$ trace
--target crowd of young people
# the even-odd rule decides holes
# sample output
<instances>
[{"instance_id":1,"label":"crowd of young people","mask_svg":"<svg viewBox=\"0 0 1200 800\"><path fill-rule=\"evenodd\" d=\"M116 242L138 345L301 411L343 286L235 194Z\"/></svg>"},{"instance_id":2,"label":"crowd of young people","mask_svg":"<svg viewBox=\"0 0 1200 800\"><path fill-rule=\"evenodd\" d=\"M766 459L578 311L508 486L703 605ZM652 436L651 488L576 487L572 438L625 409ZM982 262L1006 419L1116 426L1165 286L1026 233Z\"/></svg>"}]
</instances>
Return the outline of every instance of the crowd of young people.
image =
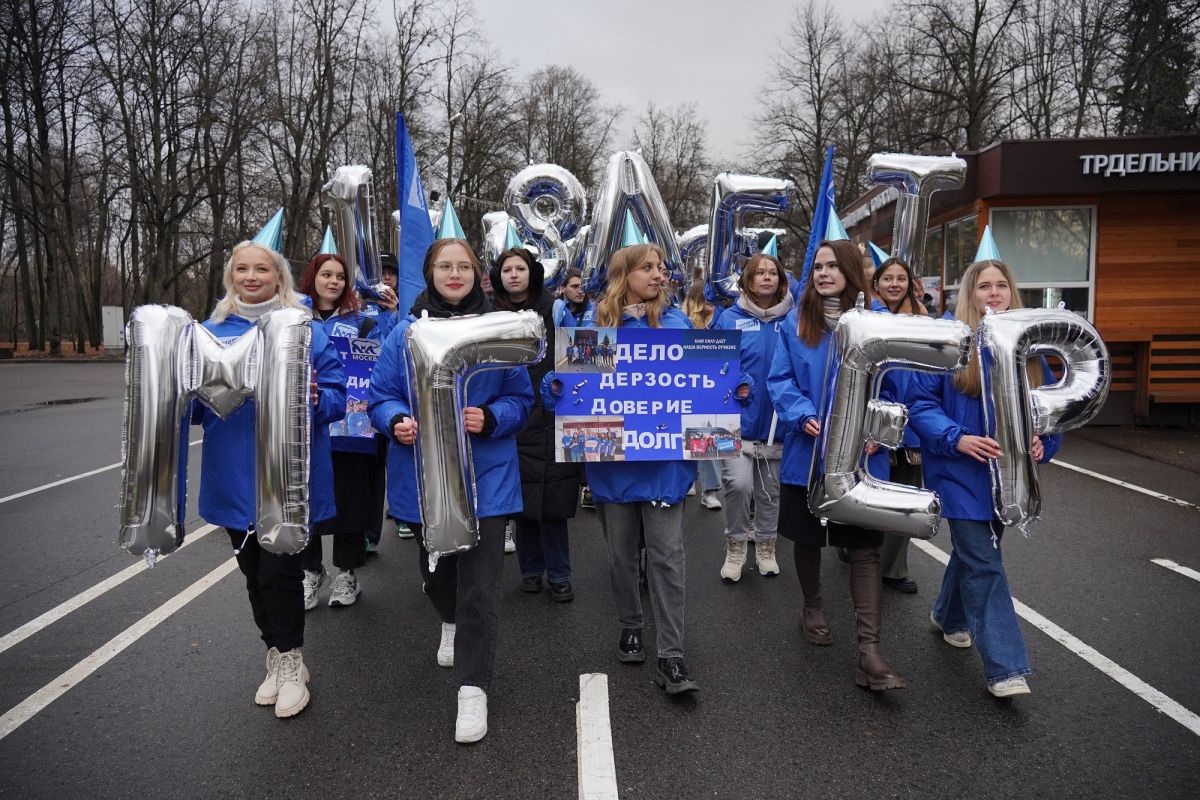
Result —
<instances>
[{"instance_id":1,"label":"crowd of young people","mask_svg":"<svg viewBox=\"0 0 1200 800\"><path fill-rule=\"evenodd\" d=\"M736 301L719 311L700 295L678 309L670 299L664 252L650 243L618 249L608 263L606 290L596 299L583 296L577 271L567 272L558 300L546 290L543 265L523 247L506 250L491 267L492 297L484 293L484 266L466 240L447 238L431 245L421 266L426 287L409 309L397 309L394 292L370 307L355 296L341 257L322 253L309 262L297 293L286 259L268 246L248 241L236 246L224 270L224 295L205 325L219 337L233 339L275 308L309 306L312 311L311 542L301 555L276 555L259 547L253 533L253 411L248 404L224 421L197 402L192 420L204 428L200 516L227 529L246 583L252 613L266 647L266 676L256 690L255 703L274 706L277 717L295 716L309 703L308 673L302 654L305 610L315 607L326 581L321 538L332 535L334 569L329 606L352 606L361 594L357 572L378 537L384 510L412 537L421 584L440 622L436 662L453 670L459 688L455 741L476 742L487 733L487 694L493 682L506 522L514 519L521 590L566 602L573 599L568 525L579 505L581 479L587 481L604 537L614 606L617 661L634 665L646 661L640 581L648 585L655 626L655 682L671 695L700 689L684 661L685 567L684 503L697 476L694 460L556 462L555 407L563 391L553 372L553 346L539 364L485 371L470 381L461 425L471 438L480 534L478 546L428 566L416 478L418 421L405 368L406 329L422 314L441 319L504 310L535 310L552 327L691 328L698 325L741 332L740 378L734 395L741 410L740 454L720 461L713 493L724 512L725 558L718 574L729 585L741 580L752 542L760 574L778 576L777 536L789 538L799 586L799 624L807 642L830 645L834 633L823 613L821 555L826 546L846 549L858 644L855 683L871 690L899 689L907 685L880 652L883 585L916 592L905 565L905 544L878 531L818 521L807 505L809 466L820 429L822 382L833 328L861 294L874 294L878 313L923 313L908 264L892 258L865 278L860 251L848 241L822 241L799 293L788 290L792 278L776 257L759 253L743 266ZM986 435L976 352L968 369L954 376L900 373L885 380L884 395L910 405L910 429L901 449L890 453L870 444L863 455L873 476L928 486L940 494L951 534L952 554L929 619L951 647L979 649L989 692L999 697L1027 694L1030 668L999 551L1003 528L993 515L988 461L1000 455L999 443ZM346 414L346 377L330 337L374 338L383 342L371 381L368 411L377 436L331 439L328 427ZM1002 261L972 263L962 280L956 317L974 328L983 314L1021 306L1012 272ZM1032 441L1034 458L1048 461L1060 444L1057 436ZM1029 367L1033 386L1052 379L1044 362Z\"/></svg>"}]
</instances>

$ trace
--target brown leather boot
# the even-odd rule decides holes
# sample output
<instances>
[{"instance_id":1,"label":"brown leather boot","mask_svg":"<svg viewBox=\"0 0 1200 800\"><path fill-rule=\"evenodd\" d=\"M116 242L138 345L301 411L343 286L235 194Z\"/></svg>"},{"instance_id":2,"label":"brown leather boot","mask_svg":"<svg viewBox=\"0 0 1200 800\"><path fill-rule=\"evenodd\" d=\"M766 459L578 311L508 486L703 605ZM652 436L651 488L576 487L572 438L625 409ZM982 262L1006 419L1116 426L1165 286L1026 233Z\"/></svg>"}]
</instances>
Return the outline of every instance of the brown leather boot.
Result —
<instances>
[{"instance_id":1,"label":"brown leather boot","mask_svg":"<svg viewBox=\"0 0 1200 800\"><path fill-rule=\"evenodd\" d=\"M859 652L855 682L859 686L873 690L901 689L907 687L904 678L890 668L880 650L880 640L882 613L882 586L879 554L877 549L851 549L849 553L851 593L855 610Z\"/></svg>"},{"instance_id":2,"label":"brown leather boot","mask_svg":"<svg viewBox=\"0 0 1200 800\"><path fill-rule=\"evenodd\" d=\"M806 639L814 645L825 646L832 644L832 635L822 611L822 603L820 569L821 561L821 547L803 547L798 545L793 548L795 568L800 582L804 599L801 620L802 630Z\"/></svg>"}]
</instances>

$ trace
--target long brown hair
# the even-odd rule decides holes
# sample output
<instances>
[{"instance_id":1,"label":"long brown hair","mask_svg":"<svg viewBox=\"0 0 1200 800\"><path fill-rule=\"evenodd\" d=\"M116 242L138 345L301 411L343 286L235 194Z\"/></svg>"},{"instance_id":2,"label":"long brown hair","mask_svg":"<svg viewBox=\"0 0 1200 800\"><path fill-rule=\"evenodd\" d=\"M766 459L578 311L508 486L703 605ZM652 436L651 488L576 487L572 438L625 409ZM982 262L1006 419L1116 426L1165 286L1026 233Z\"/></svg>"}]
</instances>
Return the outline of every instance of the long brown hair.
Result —
<instances>
[{"instance_id":1,"label":"long brown hair","mask_svg":"<svg viewBox=\"0 0 1200 800\"><path fill-rule=\"evenodd\" d=\"M896 311L891 313L902 313L923 316L929 315L916 294L916 279L910 266L902 259L895 257L890 257L877 267L874 272L871 281L872 288L876 297L886 306L888 306L878 288L878 284L885 271L891 266L898 265L905 271L908 281L908 290L906 295L901 301ZM887 310L891 311L890 305Z\"/></svg>"},{"instance_id":2,"label":"long brown hair","mask_svg":"<svg viewBox=\"0 0 1200 800\"><path fill-rule=\"evenodd\" d=\"M709 303L704 294L705 287L703 281L696 281L688 290L683 306L683 311L697 329L707 328L711 322L715 313L714 307Z\"/></svg>"},{"instance_id":3,"label":"long brown hair","mask_svg":"<svg viewBox=\"0 0 1200 800\"><path fill-rule=\"evenodd\" d=\"M349 279L348 273L344 259L338 254L320 253L313 257L306 267L298 291L310 297L314 313L319 310L319 299L315 285L315 279L321 268L326 262L332 260L341 266L345 282L341 294L333 304L339 314L349 314L354 312L359 308L359 303Z\"/></svg>"},{"instance_id":4,"label":"long brown hair","mask_svg":"<svg viewBox=\"0 0 1200 800\"><path fill-rule=\"evenodd\" d=\"M1022 308L1023 305L1013 273L1006 263L998 260L988 259L971 263L961 279L955 315L957 319L967 324L973 331L977 330L983 315L976 307L974 296L980 273L991 266L997 268L1008 283L1011 296L1009 310ZM953 380L955 387L966 396L979 397L982 392L982 380L976 339L973 335L968 366L954 375ZM1040 358L1033 358L1027 362L1027 373L1030 387L1040 386L1044 382Z\"/></svg>"},{"instance_id":5,"label":"long brown hair","mask_svg":"<svg viewBox=\"0 0 1200 800\"><path fill-rule=\"evenodd\" d=\"M840 271L847 282L839 298L841 310L846 311L855 306L859 294L869 295L862 269L862 255L856 246L848 240L822 240L815 251L827 247L833 250ZM826 330L823 302L815 287L815 269L810 268L800 306L798 336L810 347L817 345Z\"/></svg>"},{"instance_id":6,"label":"long brown hair","mask_svg":"<svg viewBox=\"0 0 1200 800\"><path fill-rule=\"evenodd\" d=\"M754 298L752 283L757 272L764 269L766 265L774 265L778 276L778 285L768 307L775 306L782 302L790 290L788 276L778 258L762 253L758 253L751 257L744 266L737 282L742 294L746 296L748 300L753 302Z\"/></svg>"},{"instance_id":7,"label":"long brown hair","mask_svg":"<svg viewBox=\"0 0 1200 800\"><path fill-rule=\"evenodd\" d=\"M597 301L595 319L597 327L619 327L622 321L628 284L628 273L645 261L652 252L657 254L661 261L665 261L665 253L659 246L652 244L640 244L619 249L610 256L607 271L607 287L603 296ZM667 302L666 292L660 291L657 298L645 303L647 324L651 327L660 327L660 320Z\"/></svg>"}]
</instances>

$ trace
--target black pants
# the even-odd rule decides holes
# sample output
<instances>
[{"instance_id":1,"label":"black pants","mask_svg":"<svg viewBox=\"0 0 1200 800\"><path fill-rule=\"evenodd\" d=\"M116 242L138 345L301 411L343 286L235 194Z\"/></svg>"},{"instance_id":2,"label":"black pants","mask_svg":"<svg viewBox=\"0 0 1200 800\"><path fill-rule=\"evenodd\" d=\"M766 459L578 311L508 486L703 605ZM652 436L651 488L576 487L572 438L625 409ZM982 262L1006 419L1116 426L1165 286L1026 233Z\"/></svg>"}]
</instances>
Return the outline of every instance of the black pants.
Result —
<instances>
[{"instance_id":1,"label":"black pants","mask_svg":"<svg viewBox=\"0 0 1200 800\"><path fill-rule=\"evenodd\" d=\"M409 523L418 544L418 560L425 591L443 623L456 624L454 674L460 686L475 686L488 691L492 679L499 622L499 592L504 560L504 537L505 519L500 517L480 518L480 540L476 547L453 556L440 557L435 572L429 572L428 553L423 543L422 526Z\"/></svg>"},{"instance_id":2,"label":"black pants","mask_svg":"<svg viewBox=\"0 0 1200 800\"><path fill-rule=\"evenodd\" d=\"M365 564L366 554L365 533L338 533L331 535L333 542L333 563L336 568L343 570L352 570ZM319 571L323 563L323 536L314 534L302 554L302 568L311 571Z\"/></svg>"},{"instance_id":3,"label":"black pants","mask_svg":"<svg viewBox=\"0 0 1200 800\"><path fill-rule=\"evenodd\" d=\"M227 529L234 549L242 548L236 557L239 567L246 578L246 584L254 619L267 646L286 652L303 646L304 620L303 573L301 564L302 554L284 555L271 553L261 548L255 535L246 536L246 531Z\"/></svg>"}]
</instances>

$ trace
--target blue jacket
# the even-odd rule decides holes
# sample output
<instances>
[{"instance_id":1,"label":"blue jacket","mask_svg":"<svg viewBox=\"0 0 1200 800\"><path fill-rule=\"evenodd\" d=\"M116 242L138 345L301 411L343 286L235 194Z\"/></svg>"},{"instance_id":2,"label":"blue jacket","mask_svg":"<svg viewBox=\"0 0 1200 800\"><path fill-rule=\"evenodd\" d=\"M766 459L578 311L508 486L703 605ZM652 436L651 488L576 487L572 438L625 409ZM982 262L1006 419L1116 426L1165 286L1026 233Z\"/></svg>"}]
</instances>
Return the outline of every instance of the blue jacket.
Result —
<instances>
[{"instance_id":1,"label":"blue jacket","mask_svg":"<svg viewBox=\"0 0 1200 800\"><path fill-rule=\"evenodd\" d=\"M591 462L584 464L589 486L595 501L603 503L626 503L660 501L672 506L682 502L696 475L696 463L681 459L677 461ZM659 322L662 328L693 328L691 323L679 308L667 307ZM626 316L622 321L622 328L649 328L645 318L636 319Z\"/></svg>"},{"instance_id":2,"label":"blue jacket","mask_svg":"<svg viewBox=\"0 0 1200 800\"><path fill-rule=\"evenodd\" d=\"M784 444L780 476L781 483L807 487L816 438L802 431L806 421L818 417L832 332L826 330L815 347L810 347L798 338L798 309L793 308L779 328L779 342L774 352L767 380L768 389L779 420L778 429L784 431ZM882 448L867 460L868 470L874 476L886 481L890 475L888 451ZM881 397L892 400L897 393L895 379L890 374L885 376Z\"/></svg>"},{"instance_id":3,"label":"blue jacket","mask_svg":"<svg viewBox=\"0 0 1200 800\"><path fill-rule=\"evenodd\" d=\"M385 339L396 326L399 321L398 311L388 310L374 303L364 301L361 305L360 313L374 320L380 331L380 340ZM376 338L370 336L366 338Z\"/></svg>"},{"instance_id":4,"label":"blue jacket","mask_svg":"<svg viewBox=\"0 0 1200 800\"><path fill-rule=\"evenodd\" d=\"M595 303L589 299L585 299L586 305L581 317L577 317L571 312L569 304L565 299L559 298L554 300L552 311L552 319L555 327L591 327L595 312Z\"/></svg>"},{"instance_id":5,"label":"blue jacket","mask_svg":"<svg viewBox=\"0 0 1200 800\"><path fill-rule=\"evenodd\" d=\"M208 523L236 530L248 530L256 521L255 466L254 462L255 410L253 399L249 399L224 421L198 401L194 402L192 421L203 426L204 431L199 513ZM310 455L309 520L311 524L336 516L333 492L329 424L344 417L346 406L345 377L340 358L319 324L314 323L311 344L311 363L318 380L318 401L312 412ZM237 338L255 324L239 316L231 315L222 322L204 321L203 326L219 338L227 341Z\"/></svg>"},{"instance_id":6,"label":"blue jacket","mask_svg":"<svg viewBox=\"0 0 1200 800\"><path fill-rule=\"evenodd\" d=\"M472 434L471 449L476 481L476 517L481 518L512 515L522 511L523 505L515 436L524 426L533 405L533 395L526 367L484 370L475 374L468 383L466 405L488 409L496 424L490 435ZM389 442L387 472L389 515L406 522L421 523L415 446L400 444L391 433L394 419L400 415L415 416L410 395L405 355L405 332L415 318L410 314L394 328L385 341L373 373L368 408L375 429L386 432Z\"/></svg>"},{"instance_id":7,"label":"blue jacket","mask_svg":"<svg viewBox=\"0 0 1200 800\"><path fill-rule=\"evenodd\" d=\"M743 384L749 388L749 395L745 398L736 398L742 406L741 417L741 437L750 441L767 441L774 411L770 395L767 389L767 377L785 317L764 323L741 307L737 302L722 313L713 329L720 330L741 330L740 345L740 369L739 386ZM776 441L783 441L783 429L777 426Z\"/></svg>"},{"instance_id":8,"label":"blue jacket","mask_svg":"<svg viewBox=\"0 0 1200 800\"><path fill-rule=\"evenodd\" d=\"M390 325L378 317L373 317L363 313L354 313L347 315L335 314L323 321L316 317L314 323L321 326L328 337L361 338L382 341L390 331ZM331 436L331 446L333 451L372 454L380 450L380 446L372 439L356 436L350 436L333 432ZM365 412L350 412L348 409L342 425L334 425L334 429L364 430L371 426ZM364 388L346 386L348 405L352 397L356 400L366 400ZM369 319L374 323L363 337L358 336L364 322Z\"/></svg>"},{"instance_id":9,"label":"blue jacket","mask_svg":"<svg viewBox=\"0 0 1200 800\"><path fill-rule=\"evenodd\" d=\"M940 495L944 518L986 521L994 518L992 487L989 466L957 451L957 445L963 434L985 435L982 398L966 396L954 386L952 374L913 373L907 387L910 423L920 438L925 486ZM1042 437L1044 449L1043 463L1050 460L1060 447L1062 438L1061 433ZM1043 360L1046 384L1056 380Z\"/></svg>"}]
</instances>

